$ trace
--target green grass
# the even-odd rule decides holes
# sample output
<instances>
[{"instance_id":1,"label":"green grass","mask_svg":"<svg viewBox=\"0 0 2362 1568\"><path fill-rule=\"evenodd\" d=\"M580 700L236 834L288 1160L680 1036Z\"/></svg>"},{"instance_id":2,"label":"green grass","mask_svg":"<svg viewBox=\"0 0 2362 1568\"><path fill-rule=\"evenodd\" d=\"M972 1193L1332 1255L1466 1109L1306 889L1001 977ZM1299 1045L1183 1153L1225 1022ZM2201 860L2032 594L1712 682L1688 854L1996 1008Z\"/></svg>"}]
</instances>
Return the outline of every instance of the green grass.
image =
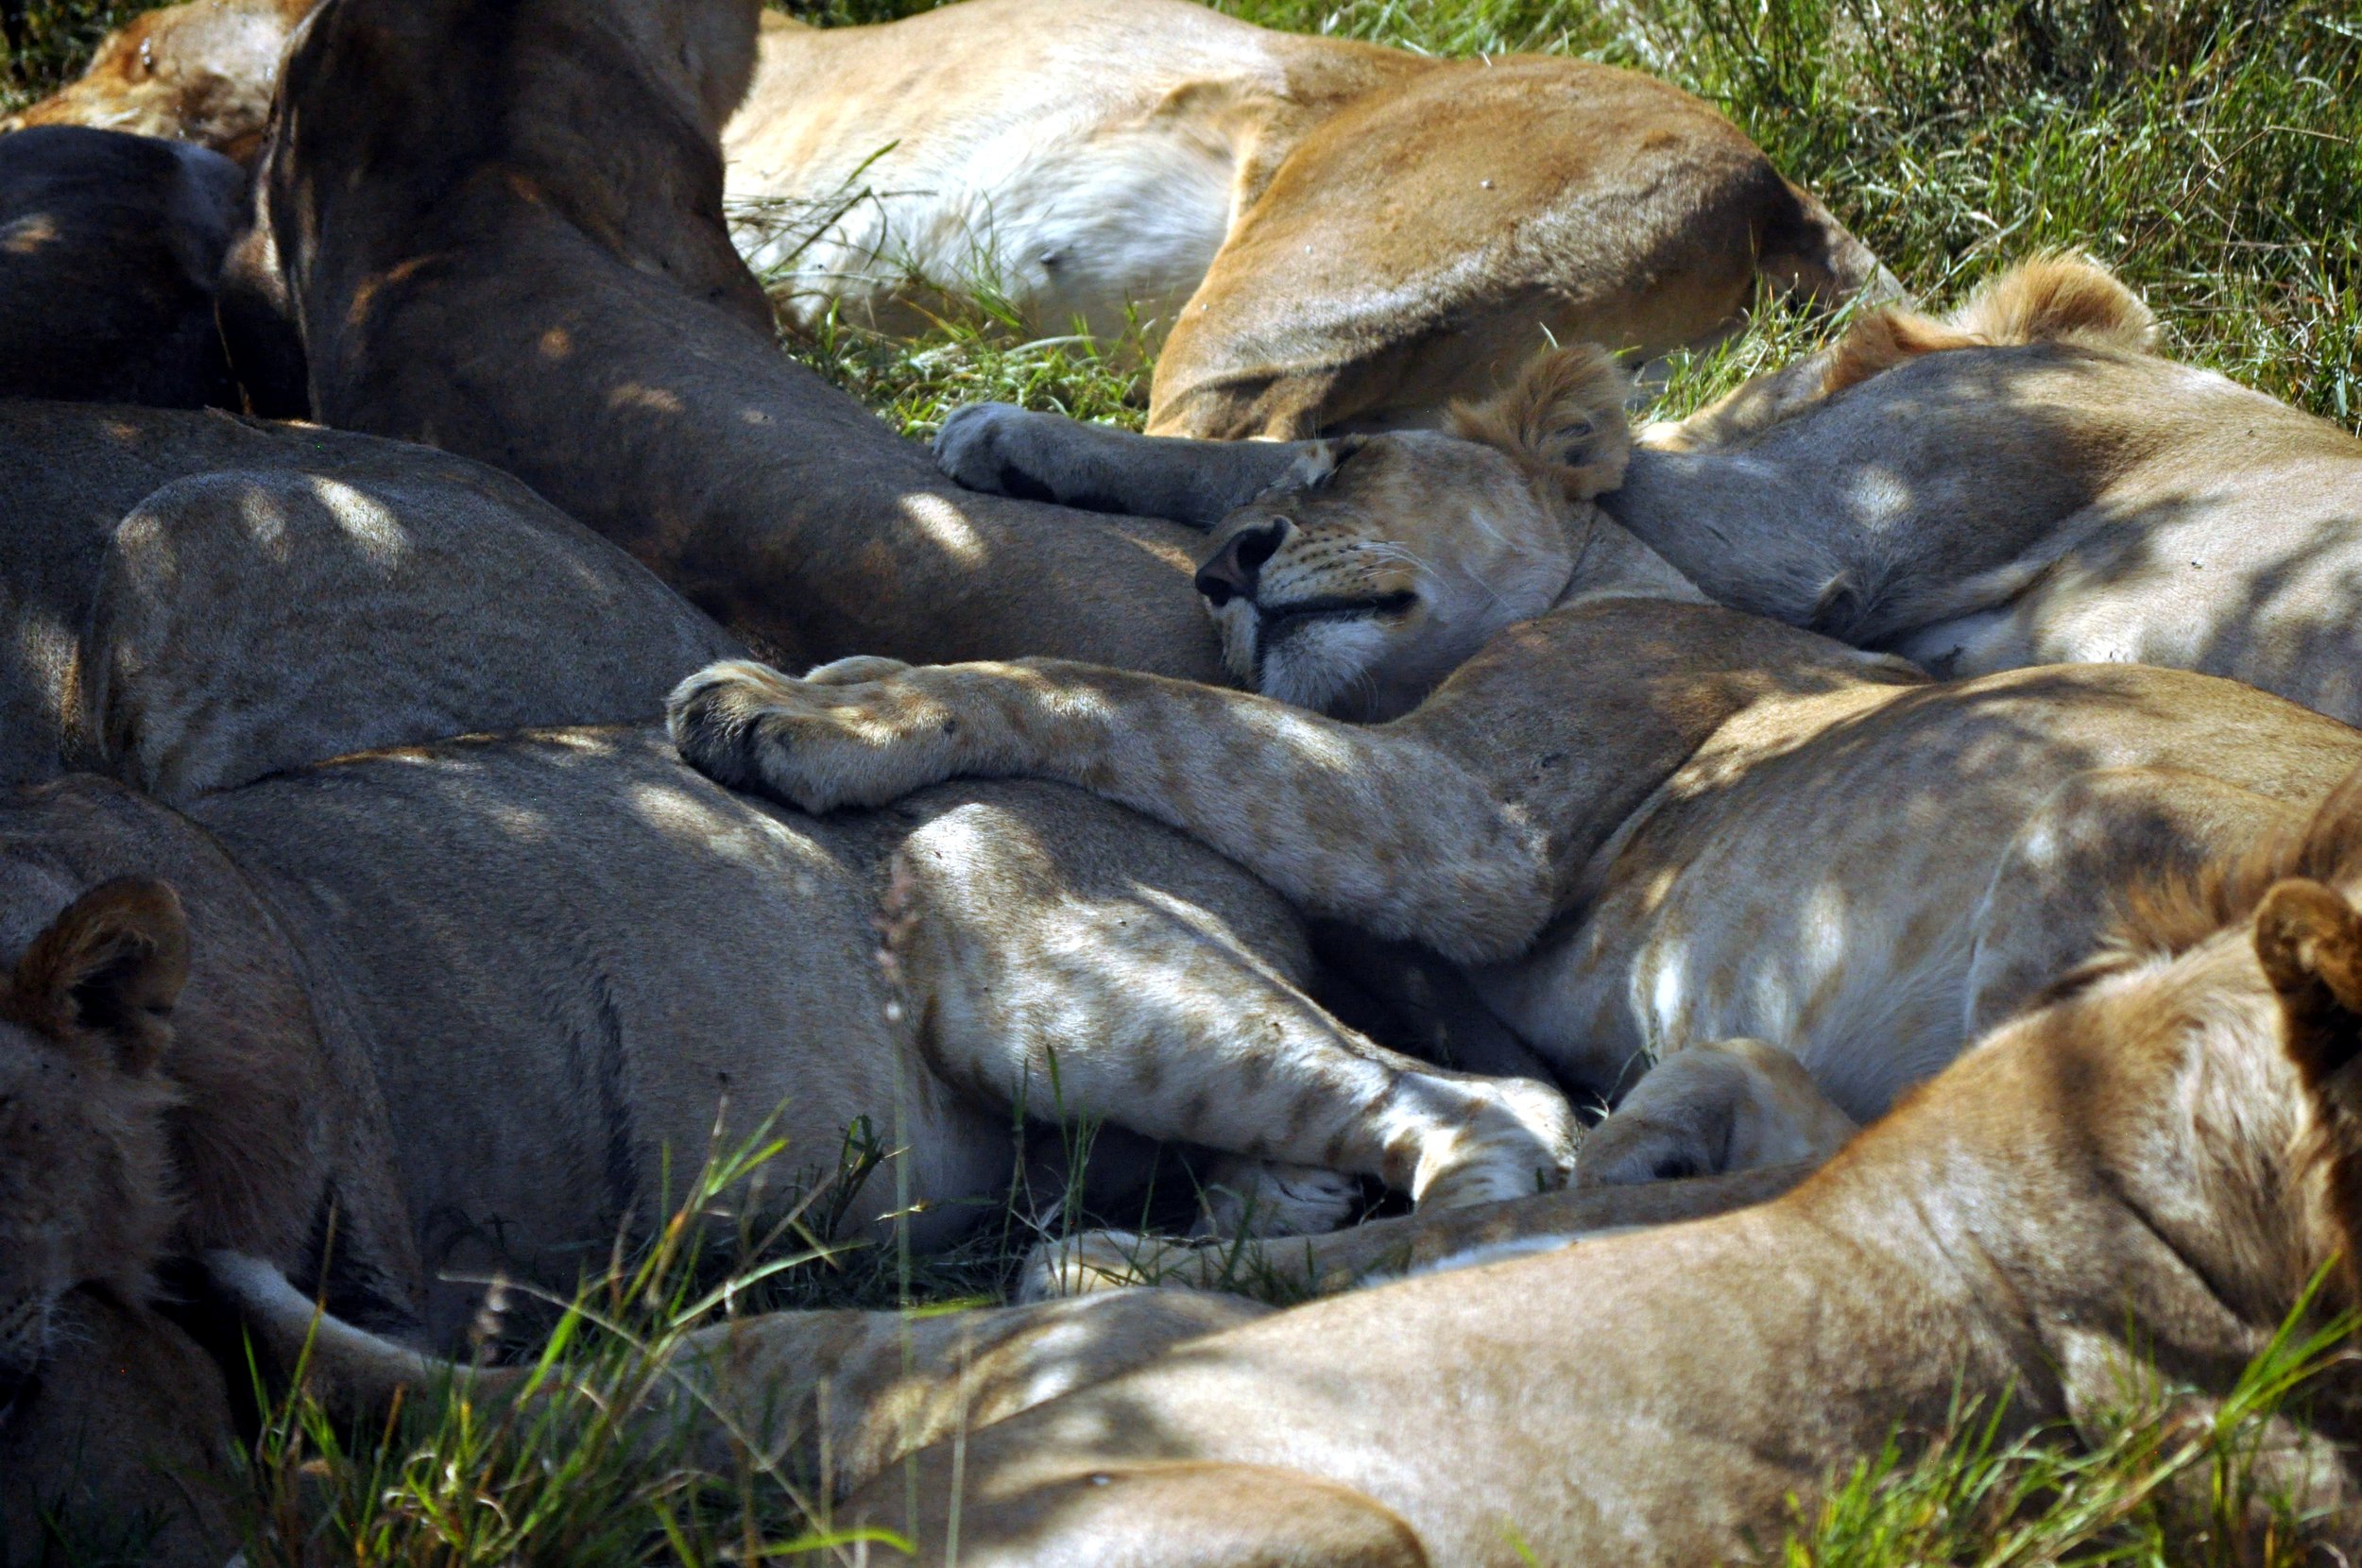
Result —
<instances>
[{"instance_id":1,"label":"green grass","mask_svg":"<svg viewBox=\"0 0 2362 1568\"><path fill-rule=\"evenodd\" d=\"M1572 53L1659 73L1719 104L1926 299L1945 302L1986 272L2040 248L2080 247L2112 264L2159 310L2171 351L2356 429L2362 422L2362 8L2337 0L1221 0L1220 8L1255 22L1452 54L1532 49ZM460 1401L436 1401L380 1432L350 1434L301 1404L283 1412L259 1459L257 1564L744 1561L813 1529L802 1495L771 1476L700 1474L677 1454L624 1452L610 1425L522 1426ZM2300 1560L2285 1531L2233 1542L2270 1511L2252 1462L2279 1407L2338 1345L2290 1337L2260 1361L2222 1417L2194 1423L2157 1389L2143 1392L2105 1441L2005 1440L1974 1410L1939 1433L1910 1433L1839 1484L1768 1556L1791 1568L1880 1568L1896 1563L2275 1563ZM593 1284L550 1353L549 1375L594 1410L619 1407L682 1333L729 1308L991 1299L1034 1236L1015 1185L973 1243L947 1256L916 1260L885 1248L809 1260L720 1304L710 1296L710 1260L661 1245ZM1142 346L1025 340L1007 310L960 306L921 341L900 343L837 324L790 350L907 433L925 436L959 403L995 398L1137 428L1145 408ZM1677 358L1652 412L1676 415L1828 336L1831 323L1772 310L1713 351ZM105 28L142 7L118 0L31 0L26 48L0 77L0 107L13 107L73 75ZM876 22L926 8L916 0L811 0L789 8L826 23Z\"/></svg>"},{"instance_id":2,"label":"green grass","mask_svg":"<svg viewBox=\"0 0 2362 1568\"><path fill-rule=\"evenodd\" d=\"M1944 302L1989 271L2039 249L2083 248L2113 265L2158 309L2171 353L2362 430L2362 12L2350 4L2024 0L2010 5L1869 0L1219 0L1220 8L1256 22L1446 53L1556 50L1654 71L1721 105L1792 177L1814 188L1922 298ZM794 349L913 435L929 435L952 406L984 396L1138 427L1146 385L1134 358L1090 356L1070 345L1013 348L1005 317L978 308L913 344L865 338L847 328ZM1829 325L1775 316L1701 360L1677 365L1652 413L1676 416L1826 334ZM908 0L830 0L841 20L873 20L909 11Z\"/></svg>"}]
</instances>

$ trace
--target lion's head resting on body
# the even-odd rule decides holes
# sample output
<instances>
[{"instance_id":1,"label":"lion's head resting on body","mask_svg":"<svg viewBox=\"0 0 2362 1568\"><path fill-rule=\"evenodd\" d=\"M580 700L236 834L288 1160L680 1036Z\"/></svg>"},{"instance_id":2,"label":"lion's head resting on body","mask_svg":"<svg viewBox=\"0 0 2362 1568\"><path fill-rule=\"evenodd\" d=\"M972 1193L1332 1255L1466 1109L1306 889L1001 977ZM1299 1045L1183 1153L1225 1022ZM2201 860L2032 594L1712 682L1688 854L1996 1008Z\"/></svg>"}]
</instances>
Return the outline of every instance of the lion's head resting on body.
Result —
<instances>
[{"instance_id":1,"label":"lion's head resting on body","mask_svg":"<svg viewBox=\"0 0 2362 1568\"><path fill-rule=\"evenodd\" d=\"M173 1041L170 1014L187 976L187 935L180 899L168 884L127 878L104 883L76 898L30 941L0 984L0 1409L35 1375L52 1350L58 1304L77 1287L98 1284L134 1306L151 1293L151 1273L179 1218L166 1118L180 1093L163 1067Z\"/></svg>"},{"instance_id":2,"label":"lion's head resting on body","mask_svg":"<svg viewBox=\"0 0 2362 1568\"><path fill-rule=\"evenodd\" d=\"M280 53L289 33L317 0L190 0L139 15L103 40L83 77L24 111L14 125L72 124L192 142L244 160L258 147L267 119Z\"/></svg>"},{"instance_id":3,"label":"lion's head resting on body","mask_svg":"<svg viewBox=\"0 0 2362 1568\"><path fill-rule=\"evenodd\" d=\"M1706 451L1740 443L1837 394L1916 357L1948 349L2062 342L2138 353L2155 350L2159 328L2148 307L2102 265L2085 257L2062 255L2033 258L1991 278L1952 313L1940 318L1893 306L1859 315L1835 345L1753 378L1683 420L1650 425L1639 435L1640 444L1667 451Z\"/></svg>"},{"instance_id":4,"label":"lion's head resting on body","mask_svg":"<svg viewBox=\"0 0 2362 1568\"><path fill-rule=\"evenodd\" d=\"M1240 681L1296 705L1380 719L1403 712L1505 626L1547 610L1563 596L1597 530L1611 528L1593 499L1619 483L1629 450L1626 376L1606 351L1588 345L1550 351L1533 360L1510 388L1490 401L1455 408L1446 433L1410 432L1315 443L1292 473L1220 523L1197 583L1217 622L1228 666Z\"/></svg>"},{"instance_id":5,"label":"lion's head resting on body","mask_svg":"<svg viewBox=\"0 0 2362 1568\"><path fill-rule=\"evenodd\" d=\"M2009 1041L2035 1047L2029 1060L2058 1064L2057 1106L2042 1112L2086 1141L2085 1158L2135 1193L2157 1234L2234 1309L2269 1321L2331 1258L2338 1261L2326 1301L2333 1311L2362 1303L2362 774L2334 790L2302 831L2267 835L2245 855L2219 861L2194 878L2165 879L2133 889L2122 926L2102 954L2056 981L2022 1014L1984 1039L1968 1061Z\"/></svg>"}]
</instances>

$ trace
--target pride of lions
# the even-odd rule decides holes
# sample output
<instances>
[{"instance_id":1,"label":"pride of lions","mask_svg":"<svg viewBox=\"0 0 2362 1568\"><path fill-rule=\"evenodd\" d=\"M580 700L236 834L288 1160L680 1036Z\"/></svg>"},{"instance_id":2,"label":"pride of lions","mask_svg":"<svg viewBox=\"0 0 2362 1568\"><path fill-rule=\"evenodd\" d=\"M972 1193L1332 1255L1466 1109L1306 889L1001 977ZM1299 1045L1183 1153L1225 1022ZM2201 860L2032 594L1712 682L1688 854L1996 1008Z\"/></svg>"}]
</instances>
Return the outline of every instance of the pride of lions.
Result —
<instances>
[{"instance_id":1,"label":"pride of lions","mask_svg":"<svg viewBox=\"0 0 2362 1568\"><path fill-rule=\"evenodd\" d=\"M1198 1198L1172 1234L1081 1230L1036 1249L1003 1305L954 1313L749 1312L692 1334L620 1420L721 1474L792 1473L830 1525L891 1529L931 1563L1326 1565L1722 1562L1760 1550L1859 1462L1974 1406L2006 1431L2099 1440L2143 1397L2204 1421L2279 1329L2362 1304L2362 438L2165 355L2147 306L2092 260L2030 257L1933 316L1718 113L1647 77L1564 60L1450 62L1256 28L1178 0L968 0L888 26L819 29L725 0L195 0L140 17L0 150L0 1563L111 1529L149 1561L223 1563L240 1547L254 1372L369 1423L443 1385L580 1419L543 1380L468 1355L489 1276L563 1297L667 1224L686 1170L761 1135L785 1150L703 1211L715 1248L821 1224L839 1241L950 1247L1027 1172L1108 1214L1177 1167ZM980 403L918 451L779 351L776 335L843 314L890 331L981 293L1034 327L1161 337L1145 435ZM1632 428L1633 360L1711 340L1774 293L1851 309L1832 343L1680 421ZM2362 1392L2333 1372L2254 1456L2283 1513L2352 1552ZM1409 1211L1348 1224L1381 1185Z\"/></svg>"}]
</instances>

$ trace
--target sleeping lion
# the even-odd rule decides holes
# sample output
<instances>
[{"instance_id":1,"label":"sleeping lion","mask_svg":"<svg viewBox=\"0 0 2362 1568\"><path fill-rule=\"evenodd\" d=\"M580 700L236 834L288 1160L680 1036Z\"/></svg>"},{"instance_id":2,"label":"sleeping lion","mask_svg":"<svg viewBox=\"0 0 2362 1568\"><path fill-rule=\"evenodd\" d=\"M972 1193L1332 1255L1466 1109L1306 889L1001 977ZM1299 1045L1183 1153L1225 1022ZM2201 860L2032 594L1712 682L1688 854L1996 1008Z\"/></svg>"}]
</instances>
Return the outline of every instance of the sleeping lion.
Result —
<instances>
[{"instance_id":1,"label":"sleeping lion","mask_svg":"<svg viewBox=\"0 0 2362 1568\"><path fill-rule=\"evenodd\" d=\"M842 1313L760 1316L705 1331L656 1388L642 1431L663 1432L686 1414L727 1460L719 1419L811 1400L813 1385L842 1375L836 1419L871 1479L830 1521L907 1533L924 1563L1198 1565L1284 1562L1300 1568L1607 1562L1674 1565L1753 1559L1886 1444L1948 1429L1964 1405L2008 1440L2045 1425L2104 1445L2129 1412L2199 1427L2226 1417L2235 1383L2288 1320L2312 1332L2362 1302L2352 1193L2362 1177L2362 779L2187 885L2159 890L2098 962L2080 968L1785 1197L1724 1217L1612 1236L1581 1232L1615 1216L1560 1195L1498 1204L1488 1226L1521 1229L1526 1256L1457 1257L1414 1277L1275 1313L1193 1293L1138 1292L926 1321ZM2276 1528L2275 1501L2342 1554L2357 1547L2350 1446L2362 1430L2350 1367L2333 1367L2302 1399L2306 1423L2266 1422L2251 1453L2256 1499L2221 1508L2196 1466L2183 1502L2233 1540ZM282 1367L306 1345L333 1401L368 1407L451 1372L329 1321L265 1268L220 1258L215 1273ZM1278 1273L1358 1243L1352 1233L1252 1249ZM1387 1223L1466 1238L1465 1212ZM929 1445L891 1467L904 1439Z\"/></svg>"},{"instance_id":2,"label":"sleeping lion","mask_svg":"<svg viewBox=\"0 0 2362 1568\"><path fill-rule=\"evenodd\" d=\"M1695 1043L1753 1036L1791 1051L1843 1113L1866 1120L2095 947L2131 878L2240 843L2318 799L2362 758L2362 734L2228 680L2135 666L2045 667L1939 685L1900 660L1719 605L1601 506L1625 469L1624 378L1597 349L1546 356L1510 394L1463 414L1453 434L1398 433L1297 452L1285 479L1222 521L1197 577L1244 692L1052 659L908 669L820 685L730 662L683 683L671 720L684 756L714 777L813 810L881 803L950 776L1065 779L1172 825L1246 867L1303 910L1385 938L1414 940L1461 963L1486 1004L1568 1084L1613 1098L1647 1062ZM1681 1168L1714 1169L1711 1151L1667 1151Z\"/></svg>"},{"instance_id":3,"label":"sleeping lion","mask_svg":"<svg viewBox=\"0 0 2362 1568\"><path fill-rule=\"evenodd\" d=\"M1941 675L1966 676L2054 662L2145 663L2226 675L2353 723L2362 708L2362 441L2339 427L2156 352L2156 324L2143 302L2092 262L2052 257L2005 271L1942 320L1893 310L1862 316L1833 348L1756 379L1687 420L1644 430L1617 487L1599 497L1604 510L1718 602L1909 658ZM945 466L967 485L1211 525L1311 456L1306 448L1156 441L992 404L956 413L937 442ZM1386 526L1443 550L1480 517L1448 463L1395 464ZM1481 517L1485 525L1547 538L1555 524L1546 506Z\"/></svg>"},{"instance_id":4,"label":"sleeping lion","mask_svg":"<svg viewBox=\"0 0 2362 1568\"><path fill-rule=\"evenodd\" d=\"M1004 300L1032 331L1121 337L1136 318L1164 341L1151 392L1151 429L1198 436L1306 435L1340 423L1432 422L1452 396L1489 389L1549 332L1658 353L1726 331L1764 287L1831 305L1865 287L1897 291L1867 248L1712 107L1665 82L1592 62L1533 56L1456 60L1258 27L1182 0L968 0L886 25L816 29L766 11L752 87L722 132L735 239L791 320L812 329L832 315L897 332L924 331L953 295ZM260 145L283 43L312 0L192 0L136 18L105 43L84 77L23 113L21 123L101 125L197 141L248 158ZM573 53L579 45L554 29L538 42Z\"/></svg>"},{"instance_id":5,"label":"sleeping lion","mask_svg":"<svg viewBox=\"0 0 2362 1568\"><path fill-rule=\"evenodd\" d=\"M1036 332L1084 328L1112 340L1137 317L1160 337L1147 425L1160 435L1298 437L1333 426L1435 423L1450 398L1489 391L1548 334L1657 354L1727 331L1764 288L1833 305L1868 285L1896 291L1873 255L1717 111L1668 83L1591 61L1528 55L1457 60L1258 27L1183 0L969 0L874 27L814 29L767 15L753 89L723 135L741 247L796 320L813 327L834 313L899 332L924 330L949 292L1001 298Z\"/></svg>"}]
</instances>

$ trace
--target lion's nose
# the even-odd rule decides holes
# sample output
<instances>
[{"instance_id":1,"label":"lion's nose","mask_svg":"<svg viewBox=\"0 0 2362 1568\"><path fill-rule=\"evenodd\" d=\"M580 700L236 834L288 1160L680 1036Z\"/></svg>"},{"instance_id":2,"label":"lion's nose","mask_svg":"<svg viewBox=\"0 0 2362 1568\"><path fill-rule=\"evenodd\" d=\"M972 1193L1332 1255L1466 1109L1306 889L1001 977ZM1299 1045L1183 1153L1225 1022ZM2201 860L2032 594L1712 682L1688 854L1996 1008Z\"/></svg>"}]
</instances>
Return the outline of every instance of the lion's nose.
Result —
<instances>
[{"instance_id":1,"label":"lion's nose","mask_svg":"<svg viewBox=\"0 0 2362 1568\"><path fill-rule=\"evenodd\" d=\"M1226 605L1234 597L1253 599L1260 569L1271 559L1285 537L1289 525L1285 520L1275 520L1259 527L1243 528L1231 536L1195 575L1195 588L1217 609Z\"/></svg>"}]
</instances>

